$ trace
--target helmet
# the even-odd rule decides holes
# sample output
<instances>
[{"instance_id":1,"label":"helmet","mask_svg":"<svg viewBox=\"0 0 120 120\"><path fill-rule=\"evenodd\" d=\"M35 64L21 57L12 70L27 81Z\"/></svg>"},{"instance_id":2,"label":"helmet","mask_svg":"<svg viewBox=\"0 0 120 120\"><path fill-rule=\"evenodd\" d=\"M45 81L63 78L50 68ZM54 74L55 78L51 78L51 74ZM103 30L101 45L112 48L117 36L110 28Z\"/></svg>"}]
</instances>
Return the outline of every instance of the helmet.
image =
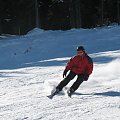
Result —
<instances>
[{"instance_id":1,"label":"helmet","mask_svg":"<svg viewBox=\"0 0 120 120\"><path fill-rule=\"evenodd\" d=\"M78 52L80 50L85 51L84 47L82 46L78 46L77 49Z\"/></svg>"}]
</instances>

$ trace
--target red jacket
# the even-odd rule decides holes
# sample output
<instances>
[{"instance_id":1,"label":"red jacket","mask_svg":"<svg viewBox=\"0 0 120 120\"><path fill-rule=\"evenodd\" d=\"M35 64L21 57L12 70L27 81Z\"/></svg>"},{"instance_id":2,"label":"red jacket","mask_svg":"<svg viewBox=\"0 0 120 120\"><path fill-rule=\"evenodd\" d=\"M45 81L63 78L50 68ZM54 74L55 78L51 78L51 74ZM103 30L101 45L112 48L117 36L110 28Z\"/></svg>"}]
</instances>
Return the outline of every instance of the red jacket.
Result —
<instances>
[{"instance_id":1,"label":"red jacket","mask_svg":"<svg viewBox=\"0 0 120 120\"><path fill-rule=\"evenodd\" d=\"M76 73L77 74L86 74L90 75L92 73L93 69L93 62L91 58L90 58L85 52L83 56L81 56L77 55L71 58L69 62L67 64L65 70L71 70L71 71Z\"/></svg>"}]
</instances>

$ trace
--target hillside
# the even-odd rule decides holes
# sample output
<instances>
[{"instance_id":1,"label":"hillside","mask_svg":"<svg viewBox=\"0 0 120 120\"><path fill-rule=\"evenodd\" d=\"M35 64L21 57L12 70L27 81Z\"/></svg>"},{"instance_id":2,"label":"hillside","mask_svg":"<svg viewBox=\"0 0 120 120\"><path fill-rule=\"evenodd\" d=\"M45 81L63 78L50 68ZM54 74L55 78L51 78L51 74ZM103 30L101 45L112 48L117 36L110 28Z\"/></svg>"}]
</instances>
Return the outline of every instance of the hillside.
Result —
<instances>
[{"instance_id":1,"label":"hillside","mask_svg":"<svg viewBox=\"0 0 120 120\"><path fill-rule=\"evenodd\" d=\"M36 28L28 33L27 35L21 36L4 37L0 37L0 120L113 120L111 119L119 120L120 116L120 69L119 71L120 63L120 26L110 26L108 27L93 29L74 29L66 31L44 31L40 29ZM46 97L57 84L63 79L62 74L66 63L72 56L76 54L76 47L79 45L83 45L89 55L93 58L94 64L94 69L93 73L88 81L83 83L75 93L72 98L68 98L65 88L60 94L61 95L56 96L51 100ZM74 81L73 79L67 87L69 87Z\"/></svg>"}]
</instances>

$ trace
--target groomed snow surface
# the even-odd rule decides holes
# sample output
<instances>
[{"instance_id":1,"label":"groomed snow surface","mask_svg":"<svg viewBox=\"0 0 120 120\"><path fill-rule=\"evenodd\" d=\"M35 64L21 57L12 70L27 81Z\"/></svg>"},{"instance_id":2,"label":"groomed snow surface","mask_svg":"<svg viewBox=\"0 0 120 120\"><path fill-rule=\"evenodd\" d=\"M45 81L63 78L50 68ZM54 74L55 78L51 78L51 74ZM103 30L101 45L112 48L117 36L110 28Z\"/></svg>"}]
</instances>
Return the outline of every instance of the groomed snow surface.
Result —
<instances>
[{"instance_id":1,"label":"groomed snow surface","mask_svg":"<svg viewBox=\"0 0 120 120\"><path fill-rule=\"evenodd\" d=\"M31 31L26 35L22 36L0 37L0 120L120 120L120 26L111 26L107 27L93 29L74 29L66 31L46 31L36 28ZM68 97L66 93L66 89L63 89L60 94L55 96L52 100L46 97L57 84L63 79L62 74L65 67L66 63L70 58L76 54L76 46L82 45L85 47L86 51L92 58L94 62L94 68L93 72L88 81L83 83L71 98ZM75 80L76 78L65 87L69 88Z\"/></svg>"}]
</instances>

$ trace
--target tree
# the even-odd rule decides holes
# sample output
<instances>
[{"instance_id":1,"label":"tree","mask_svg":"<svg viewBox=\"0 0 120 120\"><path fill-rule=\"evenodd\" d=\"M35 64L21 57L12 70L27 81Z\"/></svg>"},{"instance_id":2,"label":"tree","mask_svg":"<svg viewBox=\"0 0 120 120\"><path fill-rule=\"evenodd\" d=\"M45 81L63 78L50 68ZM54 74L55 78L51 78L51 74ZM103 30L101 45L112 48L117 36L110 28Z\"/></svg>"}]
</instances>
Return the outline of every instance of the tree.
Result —
<instances>
[{"instance_id":1,"label":"tree","mask_svg":"<svg viewBox=\"0 0 120 120\"><path fill-rule=\"evenodd\" d=\"M70 0L70 4L69 8L70 12L69 10L70 14L70 23L72 28L80 28L82 26L81 19L81 13L82 15L81 10L81 0Z\"/></svg>"},{"instance_id":2,"label":"tree","mask_svg":"<svg viewBox=\"0 0 120 120\"><path fill-rule=\"evenodd\" d=\"M117 15L118 23L120 26L120 0L117 0Z\"/></svg>"}]
</instances>

